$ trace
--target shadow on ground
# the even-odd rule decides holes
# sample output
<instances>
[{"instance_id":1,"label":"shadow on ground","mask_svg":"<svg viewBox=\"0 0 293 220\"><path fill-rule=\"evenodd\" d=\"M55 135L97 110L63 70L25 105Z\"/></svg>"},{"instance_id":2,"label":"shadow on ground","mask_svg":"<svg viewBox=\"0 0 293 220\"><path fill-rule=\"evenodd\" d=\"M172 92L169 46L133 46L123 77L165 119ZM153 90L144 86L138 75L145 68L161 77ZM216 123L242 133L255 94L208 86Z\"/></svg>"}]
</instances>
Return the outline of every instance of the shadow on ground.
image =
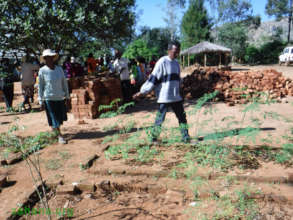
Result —
<instances>
[{"instance_id":1,"label":"shadow on ground","mask_svg":"<svg viewBox=\"0 0 293 220\"><path fill-rule=\"evenodd\" d=\"M206 135L202 137L200 137L197 139L201 141L208 140L212 140L221 139L226 137L230 137L240 135L247 135L250 133L260 131L272 131L277 129L275 128L269 127L261 128L257 128L247 127L245 128L240 128L232 129L227 131L211 133Z\"/></svg>"},{"instance_id":2,"label":"shadow on ground","mask_svg":"<svg viewBox=\"0 0 293 220\"><path fill-rule=\"evenodd\" d=\"M76 133L73 134L71 133L64 134L65 138L74 140L75 139L95 139L102 138L107 136L111 136L115 134L122 134L121 131L122 130L115 129L113 130L103 132L97 131L83 131ZM151 127L145 127L143 128L133 128L128 132L127 132L123 134L128 134L136 132L139 130L147 129Z\"/></svg>"}]
</instances>

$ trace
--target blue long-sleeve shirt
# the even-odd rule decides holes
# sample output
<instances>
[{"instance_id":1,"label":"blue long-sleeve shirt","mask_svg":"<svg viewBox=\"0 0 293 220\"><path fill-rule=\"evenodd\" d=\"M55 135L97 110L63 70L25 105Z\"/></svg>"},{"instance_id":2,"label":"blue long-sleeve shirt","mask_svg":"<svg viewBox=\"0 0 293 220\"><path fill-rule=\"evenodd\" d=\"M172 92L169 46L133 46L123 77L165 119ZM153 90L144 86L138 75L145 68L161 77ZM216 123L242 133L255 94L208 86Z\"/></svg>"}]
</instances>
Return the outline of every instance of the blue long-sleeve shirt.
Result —
<instances>
[{"instance_id":1,"label":"blue long-sleeve shirt","mask_svg":"<svg viewBox=\"0 0 293 220\"><path fill-rule=\"evenodd\" d=\"M163 56L165 57L160 58L156 64L153 71L148 79L142 86L139 93L146 94L152 91L155 87L155 92L158 99L157 102L160 103L168 103L177 102L182 100L180 93L180 66L176 59L172 60L167 56Z\"/></svg>"},{"instance_id":2,"label":"blue long-sleeve shirt","mask_svg":"<svg viewBox=\"0 0 293 220\"><path fill-rule=\"evenodd\" d=\"M39 81L38 98L41 103L44 100L60 101L70 97L69 94L67 82L63 71L61 67L57 66L56 65L54 70L50 69L49 67L45 65L39 71Z\"/></svg>"}]
</instances>

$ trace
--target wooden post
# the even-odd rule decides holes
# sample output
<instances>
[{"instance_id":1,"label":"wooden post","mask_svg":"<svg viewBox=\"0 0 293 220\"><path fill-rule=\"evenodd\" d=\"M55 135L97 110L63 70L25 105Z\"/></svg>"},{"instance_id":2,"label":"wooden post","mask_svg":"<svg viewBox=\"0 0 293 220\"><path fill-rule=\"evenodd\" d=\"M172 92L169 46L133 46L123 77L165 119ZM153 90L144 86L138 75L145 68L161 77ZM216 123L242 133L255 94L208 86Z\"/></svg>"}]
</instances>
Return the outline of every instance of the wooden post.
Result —
<instances>
[{"instance_id":1,"label":"wooden post","mask_svg":"<svg viewBox=\"0 0 293 220\"><path fill-rule=\"evenodd\" d=\"M190 66L190 56L188 52L188 66Z\"/></svg>"},{"instance_id":2,"label":"wooden post","mask_svg":"<svg viewBox=\"0 0 293 220\"><path fill-rule=\"evenodd\" d=\"M219 53L219 65L221 68L221 55L223 54Z\"/></svg>"},{"instance_id":3,"label":"wooden post","mask_svg":"<svg viewBox=\"0 0 293 220\"><path fill-rule=\"evenodd\" d=\"M184 54L183 57L183 67L185 67L185 58L184 60L185 56Z\"/></svg>"},{"instance_id":4,"label":"wooden post","mask_svg":"<svg viewBox=\"0 0 293 220\"><path fill-rule=\"evenodd\" d=\"M205 52L204 55L204 67L206 67L207 57Z\"/></svg>"}]
</instances>

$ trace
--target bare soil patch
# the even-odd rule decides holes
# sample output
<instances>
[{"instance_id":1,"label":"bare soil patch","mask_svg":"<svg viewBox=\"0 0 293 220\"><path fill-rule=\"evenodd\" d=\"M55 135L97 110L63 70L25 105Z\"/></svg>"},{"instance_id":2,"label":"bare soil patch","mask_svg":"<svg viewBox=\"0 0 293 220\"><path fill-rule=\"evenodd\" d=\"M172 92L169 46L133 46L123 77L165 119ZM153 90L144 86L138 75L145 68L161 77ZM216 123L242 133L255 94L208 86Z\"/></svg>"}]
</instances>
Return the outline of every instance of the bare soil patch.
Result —
<instances>
[{"instance_id":1,"label":"bare soil patch","mask_svg":"<svg viewBox=\"0 0 293 220\"><path fill-rule=\"evenodd\" d=\"M199 140L199 144L194 146L175 142L179 132L172 129L179 125L173 112L167 114L159 144L150 144L147 139L148 130L154 121L157 107L153 101L143 100L125 113L112 118L90 120L86 118L81 125L69 113L69 119L64 125L62 129L68 141L68 145L52 144L39 151L42 174L49 188L48 195L53 220L58 218L89 219L284 219L293 219L292 175L293 171L292 157L286 160L285 148L290 152L293 138L292 129L292 109L293 97L287 97L282 102L268 105L259 104L247 112L247 105L237 105L230 107L223 103L207 103L196 110L196 99L185 102L190 135ZM9 184L2 184L0 192L0 219L47 219L46 215L42 213L14 217L11 212L23 204L35 189L25 161L21 160L13 164L0 166L0 176L5 175ZM7 132L13 126L17 126L19 130L12 132L17 136L25 138L29 136L35 137L41 132L50 132L44 112L24 113L7 113L1 110L0 117L0 133ZM290 76L291 67L274 66L233 66L233 69L255 69L272 68L282 72L286 77ZM19 84L15 85L16 94L15 105L22 101ZM41 210L41 204L36 200L30 209ZM6 151L0 148L1 160Z\"/></svg>"}]
</instances>

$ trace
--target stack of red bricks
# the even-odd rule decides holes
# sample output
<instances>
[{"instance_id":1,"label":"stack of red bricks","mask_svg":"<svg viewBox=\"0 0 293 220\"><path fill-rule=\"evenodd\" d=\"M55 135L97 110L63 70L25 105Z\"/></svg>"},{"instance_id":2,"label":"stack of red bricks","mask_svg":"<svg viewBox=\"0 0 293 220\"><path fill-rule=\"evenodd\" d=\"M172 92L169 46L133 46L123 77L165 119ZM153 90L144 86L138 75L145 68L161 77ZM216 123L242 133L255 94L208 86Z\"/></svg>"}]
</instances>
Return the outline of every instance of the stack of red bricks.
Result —
<instances>
[{"instance_id":1,"label":"stack of red bricks","mask_svg":"<svg viewBox=\"0 0 293 220\"><path fill-rule=\"evenodd\" d=\"M122 100L120 81L119 79L110 78L106 79L96 79L88 81L84 81L80 88L76 88L72 89L71 98L72 112L75 118L79 119L86 118L91 118L89 119L97 118L101 112L99 110L99 105L109 105L114 99L119 98ZM112 109L107 109L108 111ZM102 111L104 112L107 110Z\"/></svg>"},{"instance_id":2,"label":"stack of red bricks","mask_svg":"<svg viewBox=\"0 0 293 220\"><path fill-rule=\"evenodd\" d=\"M253 98L259 97L264 93L268 99L279 99L288 95L293 96L293 83L291 79L286 79L282 74L273 69L270 69L258 71L245 71L241 72L227 71L223 71L212 68L204 68L194 70L192 74L187 76L183 79L184 89L184 94L187 99L199 98L204 94L213 92L217 89L218 93L217 100L223 101L230 105L233 105L238 103L243 104L248 102Z\"/></svg>"}]
</instances>

